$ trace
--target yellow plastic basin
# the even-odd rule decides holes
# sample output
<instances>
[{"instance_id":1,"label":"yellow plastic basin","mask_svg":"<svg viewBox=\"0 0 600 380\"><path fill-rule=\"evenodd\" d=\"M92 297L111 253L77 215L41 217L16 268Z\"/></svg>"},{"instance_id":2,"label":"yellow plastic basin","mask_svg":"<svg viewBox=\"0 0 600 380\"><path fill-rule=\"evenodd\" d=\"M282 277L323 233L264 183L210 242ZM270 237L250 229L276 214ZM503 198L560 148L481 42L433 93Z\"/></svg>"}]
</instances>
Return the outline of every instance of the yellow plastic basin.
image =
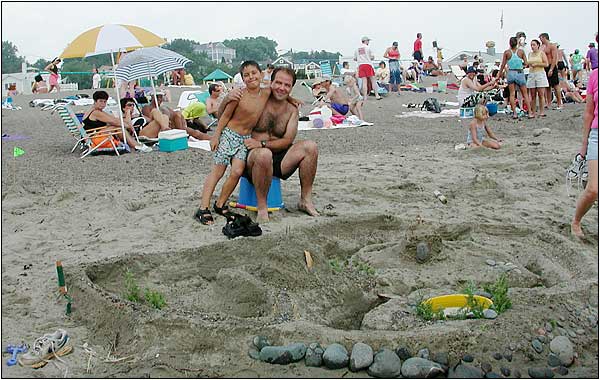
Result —
<instances>
[{"instance_id":1,"label":"yellow plastic basin","mask_svg":"<svg viewBox=\"0 0 600 380\"><path fill-rule=\"evenodd\" d=\"M424 302L431 304L432 308L434 312L447 308L454 307L462 308L467 306L467 299L468 295L464 294L454 294L450 295L444 295L430 298ZM482 296L474 295L474 297L478 304L483 306L483 309L487 309L491 307L494 303L490 299Z\"/></svg>"}]
</instances>

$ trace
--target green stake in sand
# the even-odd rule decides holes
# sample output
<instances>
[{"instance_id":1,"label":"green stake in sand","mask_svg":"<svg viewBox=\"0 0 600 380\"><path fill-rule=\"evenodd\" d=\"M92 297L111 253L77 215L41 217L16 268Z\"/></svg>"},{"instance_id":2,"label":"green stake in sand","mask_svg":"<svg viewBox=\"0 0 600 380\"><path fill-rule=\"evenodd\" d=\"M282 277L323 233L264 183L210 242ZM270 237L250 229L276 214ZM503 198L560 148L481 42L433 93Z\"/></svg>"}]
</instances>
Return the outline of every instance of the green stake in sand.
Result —
<instances>
[{"instance_id":1,"label":"green stake in sand","mask_svg":"<svg viewBox=\"0 0 600 380\"><path fill-rule=\"evenodd\" d=\"M23 149L22 149L16 146L15 145L13 152L14 157L18 157L26 153L25 152Z\"/></svg>"},{"instance_id":2,"label":"green stake in sand","mask_svg":"<svg viewBox=\"0 0 600 380\"><path fill-rule=\"evenodd\" d=\"M56 261L56 266L58 279L59 291L63 295L67 293L64 276L63 269L61 261Z\"/></svg>"}]
</instances>

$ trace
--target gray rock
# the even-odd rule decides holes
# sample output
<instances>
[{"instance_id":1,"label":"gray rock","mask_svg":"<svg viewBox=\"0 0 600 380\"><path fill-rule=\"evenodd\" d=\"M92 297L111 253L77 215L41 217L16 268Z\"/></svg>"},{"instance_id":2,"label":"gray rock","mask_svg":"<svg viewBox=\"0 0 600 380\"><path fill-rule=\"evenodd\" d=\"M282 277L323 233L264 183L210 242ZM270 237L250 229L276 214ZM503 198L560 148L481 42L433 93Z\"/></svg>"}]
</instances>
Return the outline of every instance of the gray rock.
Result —
<instances>
[{"instance_id":1,"label":"gray rock","mask_svg":"<svg viewBox=\"0 0 600 380\"><path fill-rule=\"evenodd\" d=\"M374 359L372 364L368 367L367 372L370 376L380 378L391 378L399 376L401 372L401 362L399 358L394 351L385 348L380 350L375 354Z\"/></svg>"},{"instance_id":2,"label":"gray rock","mask_svg":"<svg viewBox=\"0 0 600 380\"><path fill-rule=\"evenodd\" d=\"M495 261L491 259L488 259L485 261L487 265L492 266L492 267L496 265L496 262Z\"/></svg>"},{"instance_id":3,"label":"gray rock","mask_svg":"<svg viewBox=\"0 0 600 380\"><path fill-rule=\"evenodd\" d=\"M303 343L296 343L285 346L266 346L261 349L259 357L261 361L273 364L287 364L299 361L303 359L306 353L306 345Z\"/></svg>"},{"instance_id":4,"label":"gray rock","mask_svg":"<svg viewBox=\"0 0 600 380\"><path fill-rule=\"evenodd\" d=\"M568 335L572 338L575 338L577 335L573 330L569 329L567 331ZM583 334L583 330L582 329L582 334L579 335L582 335Z\"/></svg>"},{"instance_id":5,"label":"gray rock","mask_svg":"<svg viewBox=\"0 0 600 380\"><path fill-rule=\"evenodd\" d=\"M474 295L478 295L490 299L493 297L492 294L489 293L484 291L479 290L475 292L474 291Z\"/></svg>"},{"instance_id":6,"label":"gray rock","mask_svg":"<svg viewBox=\"0 0 600 380\"><path fill-rule=\"evenodd\" d=\"M486 362L480 364L482 365L480 366L483 372L486 373L493 371L491 370L493 369L491 364Z\"/></svg>"},{"instance_id":7,"label":"gray rock","mask_svg":"<svg viewBox=\"0 0 600 380\"><path fill-rule=\"evenodd\" d=\"M450 371L448 378L483 378L484 374L482 370L473 366L465 364L460 364L455 367L453 371Z\"/></svg>"},{"instance_id":8,"label":"gray rock","mask_svg":"<svg viewBox=\"0 0 600 380\"><path fill-rule=\"evenodd\" d=\"M512 352L507 350L503 353L503 357L509 362L512 362L512 356L513 358Z\"/></svg>"},{"instance_id":9,"label":"gray rock","mask_svg":"<svg viewBox=\"0 0 600 380\"><path fill-rule=\"evenodd\" d=\"M536 367L534 368L529 368L528 371L528 375L532 378L553 378L554 374L551 369L543 367Z\"/></svg>"},{"instance_id":10,"label":"gray rock","mask_svg":"<svg viewBox=\"0 0 600 380\"><path fill-rule=\"evenodd\" d=\"M253 343L254 345L257 349L259 352L263 348L267 346L272 346L272 345L269 340L266 336L255 336L253 339Z\"/></svg>"},{"instance_id":11,"label":"gray rock","mask_svg":"<svg viewBox=\"0 0 600 380\"><path fill-rule=\"evenodd\" d=\"M510 376L511 372L511 370L509 368L505 367L501 367L500 370L503 376L508 377Z\"/></svg>"},{"instance_id":12,"label":"gray rock","mask_svg":"<svg viewBox=\"0 0 600 380\"><path fill-rule=\"evenodd\" d=\"M350 371L356 372L366 368L370 366L373 362L373 349L369 345L362 343L357 343L353 346L350 358Z\"/></svg>"},{"instance_id":13,"label":"gray rock","mask_svg":"<svg viewBox=\"0 0 600 380\"><path fill-rule=\"evenodd\" d=\"M474 358L473 356L469 354L465 354L462 359L465 362L469 362L467 363L473 362Z\"/></svg>"},{"instance_id":14,"label":"gray rock","mask_svg":"<svg viewBox=\"0 0 600 380\"><path fill-rule=\"evenodd\" d=\"M557 334L560 335L566 335L568 334L566 330L562 327L558 327L557 330Z\"/></svg>"},{"instance_id":15,"label":"gray rock","mask_svg":"<svg viewBox=\"0 0 600 380\"><path fill-rule=\"evenodd\" d=\"M346 367L348 365L349 359L348 353L345 347L337 343L335 343L328 346L324 352L323 357L323 362L325 366L329 369L338 369Z\"/></svg>"},{"instance_id":16,"label":"gray rock","mask_svg":"<svg viewBox=\"0 0 600 380\"><path fill-rule=\"evenodd\" d=\"M558 356L560 360L563 365L568 366L572 364L574 356L574 349L572 344L568 338L564 336L558 336L553 339L550 344L550 350Z\"/></svg>"},{"instance_id":17,"label":"gray rock","mask_svg":"<svg viewBox=\"0 0 600 380\"><path fill-rule=\"evenodd\" d=\"M509 345L509 350L511 351L515 351L517 348L517 344L513 342L512 341Z\"/></svg>"},{"instance_id":18,"label":"gray rock","mask_svg":"<svg viewBox=\"0 0 600 380\"><path fill-rule=\"evenodd\" d=\"M319 343L311 343L307 349L305 357L305 365L309 367L320 367L323 362L323 355L324 351L322 347L321 347Z\"/></svg>"},{"instance_id":19,"label":"gray rock","mask_svg":"<svg viewBox=\"0 0 600 380\"><path fill-rule=\"evenodd\" d=\"M547 343L547 341L548 341L546 336L542 335L539 335L535 338L538 340L542 343Z\"/></svg>"},{"instance_id":20,"label":"gray rock","mask_svg":"<svg viewBox=\"0 0 600 380\"><path fill-rule=\"evenodd\" d=\"M564 376L568 375L569 371L568 370L565 366L561 366L556 369L556 373L557 373L562 376Z\"/></svg>"},{"instance_id":21,"label":"gray rock","mask_svg":"<svg viewBox=\"0 0 600 380\"><path fill-rule=\"evenodd\" d=\"M551 323L547 322L544 325L544 327L545 331L549 333L553 331L553 327Z\"/></svg>"},{"instance_id":22,"label":"gray rock","mask_svg":"<svg viewBox=\"0 0 600 380\"><path fill-rule=\"evenodd\" d=\"M485 375L485 378L502 378L502 376L494 372L490 372Z\"/></svg>"},{"instance_id":23,"label":"gray rock","mask_svg":"<svg viewBox=\"0 0 600 380\"><path fill-rule=\"evenodd\" d=\"M418 351L417 356L420 358L427 359L428 361L430 353L428 349L426 348L425 348Z\"/></svg>"},{"instance_id":24,"label":"gray rock","mask_svg":"<svg viewBox=\"0 0 600 380\"><path fill-rule=\"evenodd\" d=\"M521 378L521 374L519 370L517 369L516 368L513 372L513 377L516 378Z\"/></svg>"},{"instance_id":25,"label":"gray rock","mask_svg":"<svg viewBox=\"0 0 600 380\"><path fill-rule=\"evenodd\" d=\"M551 367L557 367L561 365L561 361L557 354L551 353L548 356L547 364Z\"/></svg>"},{"instance_id":26,"label":"gray rock","mask_svg":"<svg viewBox=\"0 0 600 380\"><path fill-rule=\"evenodd\" d=\"M483 312L483 314L484 318L489 319L493 319L497 318L498 314L495 310L491 309L485 309Z\"/></svg>"},{"instance_id":27,"label":"gray rock","mask_svg":"<svg viewBox=\"0 0 600 380\"><path fill-rule=\"evenodd\" d=\"M260 360L260 354L258 350L254 347L253 347L249 349L248 352L249 357L255 360Z\"/></svg>"},{"instance_id":28,"label":"gray rock","mask_svg":"<svg viewBox=\"0 0 600 380\"><path fill-rule=\"evenodd\" d=\"M402 376L406 378L430 378L435 377L440 374L444 373L444 369L442 368L440 364L434 362L423 358L414 357L408 359L402 363L401 370Z\"/></svg>"},{"instance_id":29,"label":"gray rock","mask_svg":"<svg viewBox=\"0 0 600 380\"><path fill-rule=\"evenodd\" d=\"M497 352L492 355L495 360L501 360L503 356L502 355L501 353Z\"/></svg>"},{"instance_id":30,"label":"gray rock","mask_svg":"<svg viewBox=\"0 0 600 380\"><path fill-rule=\"evenodd\" d=\"M576 332L576 334L580 335L584 335L585 334L585 330L583 329L577 329ZM571 333L568 334L571 335ZM576 336L571 336L574 337Z\"/></svg>"},{"instance_id":31,"label":"gray rock","mask_svg":"<svg viewBox=\"0 0 600 380\"><path fill-rule=\"evenodd\" d=\"M395 351L398 357L402 360L406 360L412 357L412 353L410 351L407 347L401 346L402 347L398 347Z\"/></svg>"},{"instance_id":32,"label":"gray rock","mask_svg":"<svg viewBox=\"0 0 600 380\"><path fill-rule=\"evenodd\" d=\"M535 340L532 340L532 346L537 353L541 353L543 351L543 347L541 342L537 339L533 339Z\"/></svg>"},{"instance_id":33,"label":"gray rock","mask_svg":"<svg viewBox=\"0 0 600 380\"><path fill-rule=\"evenodd\" d=\"M423 263L427 261L429 259L430 255L430 250L429 246L427 242L420 242L417 244L416 251L416 261L419 263Z\"/></svg>"},{"instance_id":34,"label":"gray rock","mask_svg":"<svg viewBox=\"0 0 600 380\"><path fill-rule=\"evenodd\" d=\"M438 352L433 355L433 361L442 365L443 366L448 366L449 364L449 356L447 352Z\"/></svg>"}]
</instances>

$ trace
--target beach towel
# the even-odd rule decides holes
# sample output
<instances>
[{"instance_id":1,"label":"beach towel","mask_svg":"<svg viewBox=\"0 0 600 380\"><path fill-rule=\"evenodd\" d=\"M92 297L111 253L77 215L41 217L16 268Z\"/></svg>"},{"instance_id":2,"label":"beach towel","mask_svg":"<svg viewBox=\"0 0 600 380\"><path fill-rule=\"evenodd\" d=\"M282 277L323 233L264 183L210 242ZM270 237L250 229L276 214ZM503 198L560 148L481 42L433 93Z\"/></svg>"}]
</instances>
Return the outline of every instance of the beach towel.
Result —
<instances>
[{"instance_id":1,"label":"beach towel","mask_svg":"<svg viewBox=\"0 0 600 380\"><path fill-rule=\"evenodd\" d=\"M374 124L363 121L358 120L358 122L354 124L350 123L345 123L334 125L336 124L332 124L331 127L323 128L316 128L313 126L311 121L299 121L298 130L323 130L348 128L357 127L371 126Z\"/></svg>"},{"instance_id":2,"label":"beach towel","mask_svg":"<svg viewBox=\"0 0 600 380\"><path fill-rule=\"evenodd\" d=\"M394 117L399 118L407 118L412 117L429 118L452 117L459 117L459 109L447 109L442 111L439 113L433 113L429 111L418 111L406 112L398 115L394 115Z\"/></svg>"},{"instance_id":3,"label":"beach towel","mask_svg":"<svg viewBox=\"0 0 600 380\"><path fill-rule=\"evenodd\" d=\"M193 148L205 150L210 152L211 151L210 146L210 141L208 140L202 140L194 139L196 138L190 136L188 140L188 146L189 148Z\"/></svg>"}]
</instances>

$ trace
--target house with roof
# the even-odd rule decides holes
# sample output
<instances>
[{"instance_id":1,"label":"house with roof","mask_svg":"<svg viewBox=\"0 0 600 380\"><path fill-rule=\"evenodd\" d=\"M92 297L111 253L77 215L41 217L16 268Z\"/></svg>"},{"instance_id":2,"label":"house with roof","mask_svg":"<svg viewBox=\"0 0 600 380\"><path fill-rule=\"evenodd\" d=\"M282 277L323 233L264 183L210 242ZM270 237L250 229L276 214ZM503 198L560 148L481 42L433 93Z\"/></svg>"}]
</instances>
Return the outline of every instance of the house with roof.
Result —
<instances>
[{"instance_id":1,"label":"house with roof","mask_svg":"<svg viewBox=\"0 0 600 380\"><path fill-rule=\"evenodd\" d=\"M201 53L206 53L211 61L218 63L232 63L236 56L236 50L228 47L221 42L209 42L209 43L194 45L194 51Z\"/></svg>"},{"instance_id":2,"label":"house with roof","mask_svg":"<svg viewBox=\"0 0 600 380\"><path fill-rule=\"evenodd\" d=\"M477 56L483 59L483 63L485 66L489 65L493 65L494 61L498 60L502 60L502 53L496 53L495 48L495 43L492 41L488 41L486 44L486 50L477 50L479 51L466 50L460 51L448 59L444 59L443 63L446 68L452 65L462 66L465 58L471 65L475 56Z\"/></svg>"},{"instance_id":3,"label":"house with roof","mask_svg":"<svg viewBox=\"0 0 600 380\"><path fill-rule=\"evenodd\" d=\"M279 56L271 63L276 67L287 67L292 69L296 71L296 70L295 66L290 57L284 56Z\"/></svg>"}]
</instances>

